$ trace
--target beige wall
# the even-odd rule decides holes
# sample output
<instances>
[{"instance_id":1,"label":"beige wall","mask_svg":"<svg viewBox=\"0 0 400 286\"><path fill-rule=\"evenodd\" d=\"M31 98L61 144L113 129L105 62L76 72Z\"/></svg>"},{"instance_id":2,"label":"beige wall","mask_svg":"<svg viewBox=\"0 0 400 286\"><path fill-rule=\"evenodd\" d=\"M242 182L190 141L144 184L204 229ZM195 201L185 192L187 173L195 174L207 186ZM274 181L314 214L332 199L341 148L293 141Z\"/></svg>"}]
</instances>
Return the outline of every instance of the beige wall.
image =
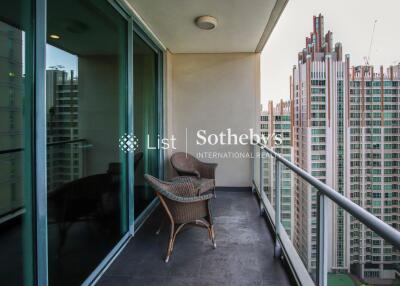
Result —
<instances>
[{"instance_id":1,"label":"beige wall","mask_svg":"<svg viewBox=\"0 0 400 286\"><path fill-rule=\"evenodd\" d=\"M201 54L176 54L166 53L166 93L165 97L166 123L166 135L170 136L174 134L177 139L176 143L177 151L186 151L185 134L187 128L187 151L195 156L199 152L251 152L250 145L211 145L200 146L196 144L196 132L201 129L206 130L207 134L225 132L227 128L231 128L233 133L240 134L244 133L248 134L250 128L257 130L256 125L260 103L260 54L256 53ZM251 186L251 159L243 159L227 158L225 159L202 159L206 161L215 162L219 164L217 171L217 186ZM172 176L171 169L166 176ZM167 157L172 153L168 150Z\"/></svg>"}]
</instances>

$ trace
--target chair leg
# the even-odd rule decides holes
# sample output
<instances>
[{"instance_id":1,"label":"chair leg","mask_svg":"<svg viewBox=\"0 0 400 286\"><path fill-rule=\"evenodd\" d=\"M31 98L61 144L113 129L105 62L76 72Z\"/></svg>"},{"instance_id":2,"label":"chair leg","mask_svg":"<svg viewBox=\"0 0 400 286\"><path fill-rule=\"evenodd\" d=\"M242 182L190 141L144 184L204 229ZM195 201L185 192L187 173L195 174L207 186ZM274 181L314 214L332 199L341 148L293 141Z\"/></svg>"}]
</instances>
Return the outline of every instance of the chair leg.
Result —
<instances>
[{"instance_id":1,"label":"chair leg","mask_svg":"<svg viewBox=\"0 0 400 286\"><path fill-rule=\"evenodd\" d=\"M216 249L217 245L216 246L215 235L214 227L212 224L210 227L211 239L213 244L213 248Z\"/></svg>"},{"instance_id":2,"label":"chair leg","mask_svg":"<svg viewBox=\"0 0 400 286\"><path fill-rule=\"evenodd\" d=\"M209 239L212 240L211 227L207 227L208 235Z\"/></svg>"},{"instance_id":3,"label":"chair leg","mask_svg":"<svg viewBox=\"0 0 400 286\"><path fill-rule=\"evenodd\" d=\"M169 259L172 253L174 241L175 227L173 223L171 223L170 237L169 240L168 244L167 253L165 260L165 263L168 263L169 261Z\"/></svg>"},{"instance_id":4,"label":"chair leg","mask_svg":"<svg viewBox=\"0 0 400 286\"><path fill-rule=\"evenodd\" d=\"M211 239L213 246L214 250L216 247L215 234L213 222L211 211L211 205L210 207L211 201L212 200L208 200L207 205L207 210L208 214L206 218L208 224L207 228L209 233L209 238Z\"/></svg>"}]
</instances>

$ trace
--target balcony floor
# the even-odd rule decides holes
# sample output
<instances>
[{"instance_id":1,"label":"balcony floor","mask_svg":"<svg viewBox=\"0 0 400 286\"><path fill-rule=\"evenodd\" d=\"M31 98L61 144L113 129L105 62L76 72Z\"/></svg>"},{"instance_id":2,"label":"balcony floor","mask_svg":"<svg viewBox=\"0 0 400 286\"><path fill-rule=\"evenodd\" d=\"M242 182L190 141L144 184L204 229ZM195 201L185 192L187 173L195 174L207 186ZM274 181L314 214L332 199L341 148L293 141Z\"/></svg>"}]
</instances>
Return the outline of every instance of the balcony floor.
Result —
<instances>
[{"instance_id":1,"label":"balcony floor","mask_svg":"<svg viewBox=\"0 0 400 286\"><path fill-rule=\"evenodd\" d=\"M217 191L217 198L213 200L213 210L216 234L217 249L213 249L206 230L202 228L188 227L178 235L172 256L167 264L163 260L166 250L169 227L165 227L158 237L155 232L159 225L161 216L165 213L159 208L154 212L99 281L97 285L144 285L148 286L157 285L194 285L276 285L283 286L292 284L281 262L273 258L273 240L265 221L259 214L258 204L253 194L249 191Z\"/></svg>"}]
</instances>

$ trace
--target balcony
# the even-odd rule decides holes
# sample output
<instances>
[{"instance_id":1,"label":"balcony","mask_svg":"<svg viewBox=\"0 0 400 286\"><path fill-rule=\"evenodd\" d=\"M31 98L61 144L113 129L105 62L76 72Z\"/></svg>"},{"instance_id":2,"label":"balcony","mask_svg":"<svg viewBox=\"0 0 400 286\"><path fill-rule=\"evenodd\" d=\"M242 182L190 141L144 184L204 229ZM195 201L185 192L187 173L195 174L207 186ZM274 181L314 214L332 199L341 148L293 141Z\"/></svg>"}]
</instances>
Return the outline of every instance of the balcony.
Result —
<instances>
[{"instance_id":1,"label":"balcony","mask_svg":"<svg viewBox=\"0 0 400 286\"><path fill-rule=\"evenodd\" d=\"M289 274L280 260L273 258L274 240L264 219L260 214L258 200L249 188L226 190L217 188L217 198L213 200L212 205L216 231L217 248L213 249L207 233L203 228L189 227L178 235L172 256L168 263L163 262L165 255L169 233L169 226L164 227L160 234L156 236L156 232L165 213L160 206L147 220L106 272L97 284L102 286L111 285L292 285Z\"/></svg>"},{"instance_id":2,"label":"balcony","mask_svg":"<svg viewBox=\"0 0 400 286\"><path fill-rule=\"evenodd\" d=\"M356 276L362 272L374 277L382 273L393 280L399 276L398 265L382 262L377 270L378 255L363 253L362 242L373 245L369 249L380 249L386 259L399 257L399 233L346 198L261 144L252 144L253 134L260 134L261 53L288 0L209 0L195 1L173 0L23 0L7 0L0 3L0 112L0 254L0 281L6 285L48 286L103 285L341 285L365 282ZM179 234L169 263L164 262L168 233L167 225L158 236L156 231L165 215L153 190L145 181L145 173L167 180L177 175L169 163L172 153L189 152L203 161L219 163L216 175L217 197L212 202L215 221L217 249L213 249L204 229L188 228ZM352 221L361 230L351 239L349 229L333 226L339 221ZM353 264L338 251L349 247L350 239L360 246L351 253ZM199 24L198 19L205 16L211 21Z\"/></svg>"},{"instance_id":3,"label":"balcony","mask_svg":"<svg viewBox=\"0 0 400 286\"><path fill-rule=\"evenodd\" d=\"M253 148L253 188L218 188L218 198L213 199L212 208L215 217L214 221L217 235L217 249L213 249L205 231L197 228L187 228L178 237L172 259L166 264L163 259L165 254L169 232L166 226L157 234L160 223L166 215L160 206L153 212L100 279L97 285L187 285L357 285L364 282L355 268L348 271L333 268L330 260L332 250L338 242L326 234L331 231L333 223L330 212L333 205L346 216L358 221L360 225L375 232L374 237L382 240L390 253L396 253L400 243L400 233L396 230L340 194L264 145L256 143ZM304 183L306 192L317 192L317 206L310 218L305 216L304 222L296 225L293 223L287 224L286 212L282 210L287 203L282 200L283 183L288 173ZM302 234L297 228L303 224L307 230L315 226L316 231L311 244L302 241ZM264 178L272 176L273 180L266 184ZM354 263L358 263L357 259L353 258ZM369 271L374 273L374 267Z\"/></svg>"}]
</instances>

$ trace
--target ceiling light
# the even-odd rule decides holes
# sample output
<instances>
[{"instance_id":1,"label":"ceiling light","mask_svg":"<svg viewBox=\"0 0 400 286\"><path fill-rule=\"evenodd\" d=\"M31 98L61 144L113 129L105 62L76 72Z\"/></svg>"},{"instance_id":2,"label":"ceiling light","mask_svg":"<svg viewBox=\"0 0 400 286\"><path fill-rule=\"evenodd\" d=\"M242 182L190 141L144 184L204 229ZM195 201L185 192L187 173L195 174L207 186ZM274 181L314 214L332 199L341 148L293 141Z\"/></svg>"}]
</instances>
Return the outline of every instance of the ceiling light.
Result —
<instances>
[{"instance_id":1,"label":"ceiling light","mask_svg":"<svg viewBox=\"0 0 400 286\"><path fill-rule=\"evenodd\" d=\"M217 26L217 19L211 16L200 16L195 19L196 26L197 25L200 29L207 30L212 30L216 28Z\"/></svg>"},{"instance_id":2,"label":"ceiling light","mask_svg":"<svg viewBox=\"0 0 400 286\"><path fill-rule=\"evenodd\" d=\"M55 39L60 39L60 36L55 34L52 34L51 33L50 38Z\"/></svg>"}]
</instances>

